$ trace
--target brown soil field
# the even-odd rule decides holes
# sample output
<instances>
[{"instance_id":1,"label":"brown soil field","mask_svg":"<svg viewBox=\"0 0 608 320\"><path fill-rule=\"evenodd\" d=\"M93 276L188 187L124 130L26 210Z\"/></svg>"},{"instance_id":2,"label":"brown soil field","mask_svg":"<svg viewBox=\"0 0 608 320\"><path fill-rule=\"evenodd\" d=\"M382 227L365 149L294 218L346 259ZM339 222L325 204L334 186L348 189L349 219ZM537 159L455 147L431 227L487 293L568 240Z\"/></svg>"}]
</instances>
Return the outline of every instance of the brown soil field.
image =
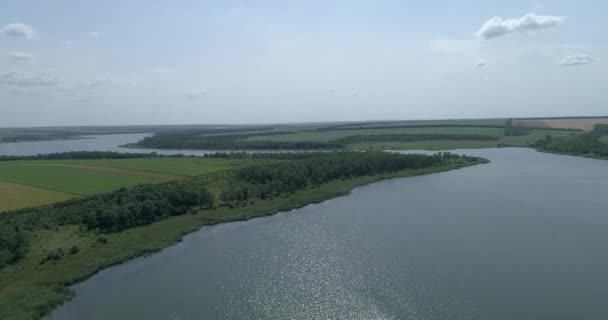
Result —
<instances>
[{"instance_id":1,"label":"brown soil field","mask_svg":"<svg viewBox=\"0 0 608 320\"><path fill-rule=\"evenodd\" d=\"M602 124L608 124L608 117L604 118L582 118L560 119L513 119L513 126L525 127L546 128L574 129L580 129L585 131L589 131L593 130L595 124L601 123Z\"/></svg>"}]
</instances>

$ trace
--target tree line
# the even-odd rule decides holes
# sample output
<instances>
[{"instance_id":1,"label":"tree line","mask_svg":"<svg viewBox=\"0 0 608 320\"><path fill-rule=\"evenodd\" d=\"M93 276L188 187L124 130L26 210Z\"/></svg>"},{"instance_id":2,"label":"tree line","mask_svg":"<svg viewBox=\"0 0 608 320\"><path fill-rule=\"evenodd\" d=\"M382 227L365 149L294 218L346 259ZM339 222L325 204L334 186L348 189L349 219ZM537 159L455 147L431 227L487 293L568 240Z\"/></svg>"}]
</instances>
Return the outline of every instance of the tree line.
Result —
<instances>
[{"instance_id":1,"label":"tree line","mask_svg":"<svg viewBox=\"0 0 608 320\"><path fill-rule=\"evenodd\" d=\"M435 140L498 140L497 137L482 135L444 134L367 134L355 135L342 138L327 142L311 141L285 141L263 140L246 140L253 135L249 134L231 134L206 136L198 134L185 134L181 132L174 133L168 132L164 132L147 137L140 141L134 145L151 148L197 149L220 150L324 150L336 150L345 149L350 143L372 141L412 141ZM277 132L256 133L252 136L259 137L285 134L293 132Z\"/></svg>"},{"instance_id":2,"label":"tree line","mask_svg":"<svg viewBox=\"0 0 608 320\"><path fill-rule=\"evenodd\" d=\"M556 137L549 135L544 139L539 141L535 144L535 147L541 150L555 152L597 156L602 157L608 157L608 144L600 142L601 135L596 132L589 132L591 133L579 134L574 134Z\"/></svg>"}]
</instances>

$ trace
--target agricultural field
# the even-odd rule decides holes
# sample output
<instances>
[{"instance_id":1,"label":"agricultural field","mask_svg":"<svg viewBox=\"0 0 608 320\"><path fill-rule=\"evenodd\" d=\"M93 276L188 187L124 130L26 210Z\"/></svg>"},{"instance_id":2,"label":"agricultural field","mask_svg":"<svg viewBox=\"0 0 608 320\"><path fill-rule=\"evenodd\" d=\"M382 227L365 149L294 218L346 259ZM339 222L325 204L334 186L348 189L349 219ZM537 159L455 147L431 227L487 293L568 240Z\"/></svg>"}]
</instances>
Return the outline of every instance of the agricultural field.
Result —
<instances>
[{"instance_id":1,"label":"agricultural field","mask_svg":"<svg viewBox=\"0 0 608 320\"><path fill-rule=\"evenodd\" d=\"M493 126L500 127L504 126L506 119L459 119L455 120L417 120L395 121L385 121L363 122L353 123L338 125L328 126L327 129L354 129L363 128L361 129L370 128L395 127L413 127L436 126Z\"/></svg>"},{"instance_id":2,"label":"agricultural field","mask_svg":"<svg viewBox=\"0 0 608 320\"><path fill-rule=\"evenodd\" d=\"M592 131L595 124L608 124L608 117L591 117L589 118L548 118L544 119L540 118L536 119L513 119L512 126L535 128L571 129L576 129L586 131Z\"/></svg>"},{"instance_id":3,"label":"agricultural field","mask_svg":"<svg viewBox=\"0 0 608 320\"><path fill-rule=\"evenodd\" d=\"M361 150L444 150L463 149L486 148L492 148L500 146L507 147L526 147L534 144L538 141L544 139L550 134L553 138L576 133L560 130L530 130L528 134L517 136L503 136L496 140L425 140L404 142L394 141L379 141L359 142L348 145L350 149Z\"/></svg>"},{"instance_id":4,"label":"agricultural field","mask_svg":"<svg viewBox=\"0 0 608 320\"><path fill-rule=\"evenodd\" d=\"M167 181L167 179L142 175L140 176L125 174L118 172L107 172L77 167L50 165L46 165L11 163L0 163L0 181L9 182L52 190L77 195L90 195L98 193L107 192L125 186L131 186L142 183L153 183Z\"/></svg>"},{"instance_id":5,"label":"agricultural field","mask_svg":"<svg viewBox=\"0 0 608 320\"><path fill-rule=\"evenodd\" d=\"M74 195L40 188L0 181L0 212L8 210L12 210L26 207L30 207L48 204L66 200L75 197Z\"/></svg>"},{"instance_id":6,"label":"agricultural field","mask_svg":"<svg viewBox=\"0 0 608 320\"><path fill-rule=\"evenodd\" d=\"M390 128L366 129L337 130L309 131L303 131L295 133L290 133L278 135L266 136L250 136L243 140L248 141L268 141L291 142L302 142L306 141L321 142L330 142L351 136L360 135L404 134L442 134L465 135L471 135L490 136L500 138L504 133L504 128L500 127L480 127L456 126L436 127L431 126L427 127L412 127Z\"/></svg>"},{"instance_id":7,"label":"agricultural field","mask_svg":"<svg viewBox=\"0 0 608 320\"><path fill-rule=\"evenodd\" d=\"M142 175L149 173L157 173L162 177L177 179L181 176L197 176L230 169L241 166L246 165L252 161L249 159L225 159L203 158L188 157L184 158L152 158L87 160L42 160L18 161L22 164L55 165L76 166L87 169L94 170L100 168L105 168L124 169L125 174L131 169L135 174Z\"/></svg>"},{"instance_id":8,"label":"agricultural field","mask_svg":"<svg viewBox=\"0 0 608 320\"><path fill-rule=\"evenodd\" d=\"M123 187L129 187L144 183L156 183L182 179L188 177L198 176L244 166L251 162L251 159L175 158L137 158L133 159L89 160L29 160L7 161L0 162L0 211L10 210L58 202L75 197L97 194L111 191Z\"/></svg>"}]
</instances>

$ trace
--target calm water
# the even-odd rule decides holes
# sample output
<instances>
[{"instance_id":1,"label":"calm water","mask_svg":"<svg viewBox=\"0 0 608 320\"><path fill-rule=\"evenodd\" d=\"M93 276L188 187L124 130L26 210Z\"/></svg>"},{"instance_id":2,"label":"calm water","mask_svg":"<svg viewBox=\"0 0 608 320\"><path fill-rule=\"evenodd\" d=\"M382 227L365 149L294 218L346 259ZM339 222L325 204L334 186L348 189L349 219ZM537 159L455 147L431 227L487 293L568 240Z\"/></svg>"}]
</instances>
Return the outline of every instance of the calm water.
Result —
<instances>
[{"instance_id":1,"label":"calm water","mask_svg":"<svg viewBox=\"0 0 608 320\"><path fill-rule=\"evenodd\" d=\"M112 134L110 135L100 135L88 136L83 139L73 139L65 140L43 141L22 142L14 143L0 143L0 155L17 155L21 156L61 152L76 151L103 151L130 152L134 153L141 152L145 153L154 152L169 155L173 154L196 155L202 155L214 152L213 151L197 150L170 150L148 149L130 149L118 147L122 145L136 142L151 134Z\"/></svg>"},{"instance_id":2,"label":"calm water","mask_svg":"<svg viewBox=\"0 0 608 320\"><path fill-rule=\"evenodd\" d=\"M355 189L351 195L270 217L209 227L185 237L184 242L151 256L137 259L102 272L75 287L76 297L53 313L50 319L431 319L605 319L608 314L608 255L605 248L608 243L608 161L604 161L539 153L526 149L488 149L465 152L490 158L493 163L438 174L380 182Z\"/></svg>"}]
</instances>

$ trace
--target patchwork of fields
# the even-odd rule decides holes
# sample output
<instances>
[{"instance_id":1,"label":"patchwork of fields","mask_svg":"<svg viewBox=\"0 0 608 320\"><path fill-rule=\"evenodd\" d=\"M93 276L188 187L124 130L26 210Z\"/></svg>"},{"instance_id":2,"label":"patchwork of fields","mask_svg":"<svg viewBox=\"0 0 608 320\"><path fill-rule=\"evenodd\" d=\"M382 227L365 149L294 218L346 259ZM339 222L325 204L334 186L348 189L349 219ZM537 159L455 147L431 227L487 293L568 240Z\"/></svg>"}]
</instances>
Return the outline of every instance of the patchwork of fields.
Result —
<instances>
[{"instance_id":1,"label":"patchwork of fields","mask_svg":"<svg viewBox=\"0 0 608 320\"><path fill-rule=\"evenodd\" d=\"M71 198L108 192L123 187L129 187L143 183L158 183L217 172L245 165L251 161L247 159L234 159L228 160L196 158L138 158L136 159L97 160L32 160L6 161L0 162L0 211L11 210L63 201Z\"/></svg>"},{"instance_id":2,"label":"patchwork of fields","mask_svg":"<svg viewBox=\"0 0 608 320\"><path fill-rule=\"evenodd\" d=\"M513 119L513 126L525 127L542 128L565 129L576 129L580 130L589 131L593 130L595 124L608 124L608 117L600 118L602 117L595 117L593 118L550 118L544 119L540 118L536 119Z\"/></svg>"},{"instance_id":3,"label":"patchwork of fields","mask_svg":"<svg viewBox=\"0 0 608 320\"><path fill-rule=\"evenodd\" d=\"M270 141L293 142L313 141L316 142L329 142L356 135L373 135L396 134L435 134L468 135L474 135L500 137L504 134L504 128L500 127L492 127L442 126L436 127L432 126L424 127L408 127L404 126L399 128L388 128L340 129L316 131L305 131L268 136L251 136L244 139L250 141Z\"/></svg>"}]
</instances>

